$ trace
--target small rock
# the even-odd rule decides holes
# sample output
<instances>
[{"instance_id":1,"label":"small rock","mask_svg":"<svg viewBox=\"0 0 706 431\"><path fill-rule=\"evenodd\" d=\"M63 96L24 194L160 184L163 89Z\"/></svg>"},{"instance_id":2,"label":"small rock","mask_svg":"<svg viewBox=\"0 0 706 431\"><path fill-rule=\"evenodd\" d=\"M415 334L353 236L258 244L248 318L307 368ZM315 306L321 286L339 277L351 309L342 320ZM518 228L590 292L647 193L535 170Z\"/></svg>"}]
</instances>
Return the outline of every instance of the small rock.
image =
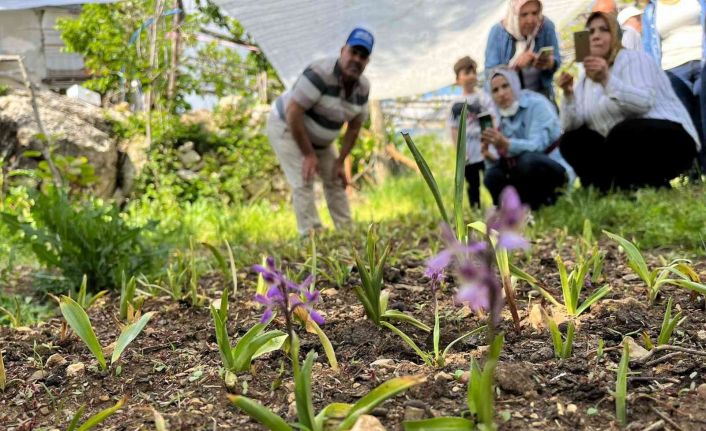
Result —
<instances>
[{"instance_id":1,"label":"small rock","mask_svg":"<svg viewBox=\"0 0 706 431\"><path fill-rule=\"evenodd\" d=\"M697 338L702 341L706 341L706 330L699 330L697 333Z\"/></svg>"},{"instance_id":2,"label":"small rock","mask_svg":"<svg viewBox=\"0 0 706 431\"><path fill-rule=\"evenodd\" d=\"M371 363L370 366L376 367L393 368L394 368L395 361L392 359L381 358Z\"/></svg>"},{"instance_id":3,"label":"small rock","mask_svg":"<svg viewBox=\"0 0 706 431\"><path fill-rule=\"evenodd\" d=\"M526 363L498 363L495 376L498 386L502 389L516 395L523 395L529 392L536 390L536 383L531 377L533 374L533 368Z\"/></svg>"},{"instance_id":4,"label":"small rock","mask_svg":"<svg viewBox=\"0 0 706 431\"><path fill-rule=\"evenodd\" d=\"M48 415L50 412L49 408L45 406L44 406L39 409L41 410L39 410L42 415Z\"/></svg>"},{"instance_id":5,"label":"small rock","mask_svg":"<svg viewBox=\"0 0 706 431\"><path fill-rule=\"evenodd\" d=\"M288 416L290 417L292 417L296 416L297 412L296 402L292 401L289 405L288 410Z\"/></svg>"},{"instance_id":6,"label":"small rock","mask_svg":"<svg viewBox=\"0 0 706 431\"><path fill-rule=\"evenodd\" d=\"M699 385L696 390L698 395L702 400L706 400L706 383L702 383L704 384Z\"/></svg>"},{"instance_id":7,"label":"small rock","mask_svg":"<svg viewBox=\"0 0 706 431\"><path fill-rule=\"evenodd\" d=\"M48 358L46 362L46 367L51 369L57 366L65 364L67 361L64 357L57 353L55 353Z\"/></svg>"},{"instance_id":8,"label":"small rock","mask_svg":"<svg viewBox=\"0 0 706 431\"><path fill-rule=\"evenodd\" d=\"M376 417L368 415L362 415L356 422L351 430L352 431L386 431L386 429Z\"/></svg>"},{"instance_id":9,"label":"small rock","mask_svg":"<svg viewBox=\"0 0 706 431\"><path fill-rule=\"evenodd\" d=\"M425 410L423 409L411 406L406 406L404 413L404 421L414 421L423 419L425 416Z\"/></svg>"},{"instance_id":10,"label":"small rock","mask_svg":"<svg viewBox=\"0 0 706 431\"><path fill-rule=\"evenodd\" d=\"M623 342L627 341L629 346L629 352L630 360L633 361L639 360L643 358L649 354L649 351L644 348L635 342L633 338L629 336L624 338Z\"/></svg>"},{"instance_id":11,"label":"small rock","mask_svg":"<svg viewBox=\"0 0 706 431\"><path fill-rule=\"evenodd\" d=\"M578 409L577 405L573 404L568 404L565 410L567 415L572 415L576 413Z\"/></svg>"},{"instance_id":12,"label":"small rock","mask_svg":"<svg viewBox=\"0 0 706 431\"><path fill-rule=\"evenodd\" d=\"M37 370L30 376L29 381L31 382L35 382L41 380L43 380L48 374L48 372L44 370Z\"/></svg>"},{"instance_id":13,"label":"small rock","mask_svg":"<svg viewBox=\"0 0 706 431\"><path fill-rule=\"evenodd\" d=\"M554 352L551 348L547 347L543 347L530 355L530 361L534 363L547 361L554 357Z\"/></svg>"},{"instance_id":14,"label":"small rock","mask_svg":"<svg viewBox=\"0 0 706 431\"><path fill-rule=\"evenodd\" d=\"M631 273L623 276L622 279L625 281L635 281L640 280L640 277L638 275Z\"/></svg>"},{"instance_id":15,"label":"small rock","mask_svg":"<svg viewBox=\"0 0 706 431\"><path fill-rule=\"evenodd\" d=\"M450 374L442 371L440 372L439 372L434 376L434 380L436 381L441 380L451 381L454 377Z\"/></svg>"},{"instance_id":16,"label":"small rock","mask_svg":"<svg viewBox=\"0 0 706 431\"><path fill-rule=\"evenodd\" d=\"M110 399L111 398L107 395L101 395L99 398L100 401L105 402L109 401Z\"/></svg>"},{"instance_id":17,"label":"small rock","mask_svg":"<svg viewBox=\"0 0 706 431\"><path fill-rule=\"evenodd\" d=\"M78 377L83 375L85 372L85 365L80 362L69 365L66 369L66 374L68 378Z\"/></svg>"}]
</instances>

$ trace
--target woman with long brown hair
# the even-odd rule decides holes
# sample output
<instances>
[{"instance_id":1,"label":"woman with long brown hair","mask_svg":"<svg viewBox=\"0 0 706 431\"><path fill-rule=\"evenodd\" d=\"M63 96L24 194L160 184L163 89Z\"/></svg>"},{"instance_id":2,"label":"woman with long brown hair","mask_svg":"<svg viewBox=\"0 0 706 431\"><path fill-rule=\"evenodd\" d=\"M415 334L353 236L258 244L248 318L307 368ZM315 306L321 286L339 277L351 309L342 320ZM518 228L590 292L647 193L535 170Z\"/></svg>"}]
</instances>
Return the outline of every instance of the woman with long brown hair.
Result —
<instances>
[{"instance_id":1,"label":"woman with long brown hair","mask_svg":"<svg viewBox=\"0 0 706 431\"><path fill-rule=\"evenodd\" d=\"M586 26L590 33L590 55L583 60L585 74L578 79L574 87L574 77L564 72L558 82L564 93L561 112L562 125L566 133L562 136L560 148L563 156L576 172L583 186L593 185L604 191L613 187L630 189L645 186L669 186L669 180L688 170L700 146L698 134L686 110L675 94L666 75L651 57L641 51L622 49L616 18L601 12L594 12L589 16Z\"/></svg>"}]
</instances>

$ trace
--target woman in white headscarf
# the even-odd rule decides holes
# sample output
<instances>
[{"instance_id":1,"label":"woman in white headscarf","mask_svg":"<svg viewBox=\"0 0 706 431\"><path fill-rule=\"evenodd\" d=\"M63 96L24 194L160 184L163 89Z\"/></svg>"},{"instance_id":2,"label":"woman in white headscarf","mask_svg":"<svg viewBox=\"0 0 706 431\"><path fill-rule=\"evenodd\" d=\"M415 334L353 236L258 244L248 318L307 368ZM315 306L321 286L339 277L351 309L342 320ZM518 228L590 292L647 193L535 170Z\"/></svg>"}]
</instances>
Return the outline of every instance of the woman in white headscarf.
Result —
<instances>
[{"instance_id":1,"label":"woman in white headscarf","mask_svg":"<svg viewBox=\"0 0 706 431\"><path fill-rule=\"evenodd\" d=\"M485 70L489 71L500 65L508 65L518 73L522 88L532 90L543 94L553 101L553 78L560 65L560 56L559 45L554 24L542 14L542 2L538 0L509 0L507 13L504 19L492 28L489 35L485 55ZM544 55L538 55L542 48L554 50Z\"/></svg>"},{"instance_id":2,"label":"woman in white headscarf","mask_svg":"<svg viewBox=\"0 0 706 431\"><path fill-rule=\"evenodd\" d=\"M516 188L522 201L534 209L547 204L552 204L572 173L568 164L562 160L557 147L561 131L560 122L554 106L544 97L536 92L521 89L519 79L516 72L506 67L499 67L488 73L490 92L500 117L498 127L484 130L481 140L487 159L491 158L490 146L494 147L494 152L501 156L496 160L488 160L484 183L497 204L501 191L510 184Z\"/></svg>"}]
</instances>

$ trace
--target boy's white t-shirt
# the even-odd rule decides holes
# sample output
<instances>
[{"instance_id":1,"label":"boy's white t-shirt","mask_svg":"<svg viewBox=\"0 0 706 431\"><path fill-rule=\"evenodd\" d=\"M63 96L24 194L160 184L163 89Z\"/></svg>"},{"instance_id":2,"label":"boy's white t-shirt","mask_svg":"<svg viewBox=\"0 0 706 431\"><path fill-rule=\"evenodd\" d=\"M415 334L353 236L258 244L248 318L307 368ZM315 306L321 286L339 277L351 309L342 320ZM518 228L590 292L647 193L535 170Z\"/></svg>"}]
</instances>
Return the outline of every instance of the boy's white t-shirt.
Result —
<instances>
[{"instance_id":1,"label":"boy's white t-shirt","mask_svg":"<svg viewBox=\"0 0 706 431\"><path fill-rule=\"evenodd\" d=\"M449 129L457 129L459 124L459 119L464 101L467 105L466 140L466 163L471 164L485 161L481 151L481 145L480 141L481 131L478 119L478 115L485 112L492 113L496 118L494 105L489 95L482 90L476 89L473 93L465 95L461 95L452 101L448 123Z\"/></svg>"}]
</instances>

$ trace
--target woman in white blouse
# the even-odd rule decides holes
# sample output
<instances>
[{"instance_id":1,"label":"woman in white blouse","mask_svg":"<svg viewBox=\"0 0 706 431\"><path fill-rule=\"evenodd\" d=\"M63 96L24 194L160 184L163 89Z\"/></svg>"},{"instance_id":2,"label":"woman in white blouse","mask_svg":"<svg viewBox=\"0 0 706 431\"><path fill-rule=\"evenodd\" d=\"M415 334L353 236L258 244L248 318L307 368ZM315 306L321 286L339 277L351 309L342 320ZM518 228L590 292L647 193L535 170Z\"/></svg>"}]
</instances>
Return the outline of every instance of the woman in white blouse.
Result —
<instances>
[{"instance_id":1,"label":"woman in white blouse","mask_svg":"<svg viewBox=\"0 0 706 431\"><path fill-rule=\"evenodd\" d=\"M561 139L560 150L566 161L573 167L583 186L594 186L604 191L614 187L630 189L643 186L669 186L669 180L689 169L700 147L698 135L688 113L674 92L666 75L652 58L640 51L623 49L621 45L616 20L600 11L589 15L586 26L590 33L591 55L584 59L585 76L579 78L575 86L573 76L562 73L558 83L564 92L561 110L562 125L565 131Z\"/></svg>"}]
</instances>

